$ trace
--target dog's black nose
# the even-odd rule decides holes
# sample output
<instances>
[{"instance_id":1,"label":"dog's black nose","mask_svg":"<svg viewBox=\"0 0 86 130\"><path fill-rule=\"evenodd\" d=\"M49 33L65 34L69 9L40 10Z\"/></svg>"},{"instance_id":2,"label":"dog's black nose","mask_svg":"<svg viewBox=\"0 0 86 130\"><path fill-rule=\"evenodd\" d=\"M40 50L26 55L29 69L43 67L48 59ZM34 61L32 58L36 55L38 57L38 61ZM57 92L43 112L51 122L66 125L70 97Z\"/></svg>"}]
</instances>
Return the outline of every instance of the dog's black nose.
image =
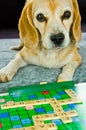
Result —
<instances>
[{"instance_id":1,"label":"dog's black nose","mask_svg":"<svg viewBox=\"0 0 86 130\"><path fill-rule=\"evenodd\" d=\"M58 33L60 34L55 34L50 36L51 41L56 45L60 45L63 41L65 37L63 33Z\"/></svg>"}]
</instances>

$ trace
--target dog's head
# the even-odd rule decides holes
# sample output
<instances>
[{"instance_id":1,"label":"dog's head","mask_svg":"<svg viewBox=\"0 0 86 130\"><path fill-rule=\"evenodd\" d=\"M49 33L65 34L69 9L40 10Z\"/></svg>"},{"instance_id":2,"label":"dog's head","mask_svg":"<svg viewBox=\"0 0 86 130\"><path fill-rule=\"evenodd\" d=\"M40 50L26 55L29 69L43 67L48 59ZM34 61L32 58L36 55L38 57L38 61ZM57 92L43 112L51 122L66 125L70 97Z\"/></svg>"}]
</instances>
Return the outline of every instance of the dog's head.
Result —
<instances>
[{"instance_id":1,"label":"dog's head","mask_svg":"<svg viewBox=\"0 0 86 130\"><path fill-rule=\"evenodd\" d=\"M47 48L45 49L50 49L63 48L69 45L70 43L70 37L71 39L70 33L75 41L79 41L81 38L81 19L78 6L77 0L27 0L27 1L22 12L19 22L19 25L20 37L26 47L30 48L30 47L34 48L38 46L40 40L43 47Z\"/></svg>"}]
</instances>

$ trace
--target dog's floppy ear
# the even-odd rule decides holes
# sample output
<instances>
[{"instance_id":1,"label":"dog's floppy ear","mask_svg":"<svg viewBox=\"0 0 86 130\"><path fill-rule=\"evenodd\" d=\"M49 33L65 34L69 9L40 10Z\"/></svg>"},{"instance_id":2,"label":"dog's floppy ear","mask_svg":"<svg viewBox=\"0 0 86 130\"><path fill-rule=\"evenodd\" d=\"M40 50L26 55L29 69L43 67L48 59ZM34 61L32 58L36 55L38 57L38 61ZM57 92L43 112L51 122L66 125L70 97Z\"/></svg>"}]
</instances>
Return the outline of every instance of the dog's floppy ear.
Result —
<instances>
[{"instance_id":1,"label":"dog's floppy ear","mask_svg":"<svg viewBox=\"0 0 86 130\"><path fill-rule=\"evenodd\" d=\"M21 16L19 20L19 25L18 26L19 28L20 38L24 44L27 48L36 48L38 44L38 33L35 27L34 26L32 18L32 1L27 2L29 1L27 1L23 9Z\"/></svg>"},{"instance_id":2,"label":"dog's floppy ear","mask_svg":"<svg viewBox=\"0 0 86 130\"><path fill-rule=\"evenodd\" d=\"M79 10L79 8L77 0L72 0L74 8L74 16L72 30L74 38L77 42L81 40L81 16Z\"/></svg>"}]
</instances>

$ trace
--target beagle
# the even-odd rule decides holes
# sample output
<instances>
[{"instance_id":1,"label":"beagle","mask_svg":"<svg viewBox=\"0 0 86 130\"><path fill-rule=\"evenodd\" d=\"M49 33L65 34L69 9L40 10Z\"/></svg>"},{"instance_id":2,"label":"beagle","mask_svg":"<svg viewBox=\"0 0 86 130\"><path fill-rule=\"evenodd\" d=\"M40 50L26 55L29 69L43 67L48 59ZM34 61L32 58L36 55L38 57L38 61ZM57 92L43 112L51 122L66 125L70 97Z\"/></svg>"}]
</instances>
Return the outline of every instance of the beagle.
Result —
<instances>
[{"instance_id":1,"label":"beagle","mask_svg":"<svg viewBox=\"0 0 86 130\"><path fill-rule=\"evenodd\" d=\"M82 60L81 56L78 53L76 42L80 41L81 37L81 18L78 5L77 0L27 0L23 9L20 17L18 26L21 43L19 47L13 49L19 49L19 50L14 59L9 62L9 64L0 70L0 82L6 82L12 80L12 79L17 72L19 68L20 68L29 64L34 64L40 66L51 68L62 68L62 72L58 77L57 81L65 81L72 80L75 69L81 64Z\"/></svg>"}]
</instances>

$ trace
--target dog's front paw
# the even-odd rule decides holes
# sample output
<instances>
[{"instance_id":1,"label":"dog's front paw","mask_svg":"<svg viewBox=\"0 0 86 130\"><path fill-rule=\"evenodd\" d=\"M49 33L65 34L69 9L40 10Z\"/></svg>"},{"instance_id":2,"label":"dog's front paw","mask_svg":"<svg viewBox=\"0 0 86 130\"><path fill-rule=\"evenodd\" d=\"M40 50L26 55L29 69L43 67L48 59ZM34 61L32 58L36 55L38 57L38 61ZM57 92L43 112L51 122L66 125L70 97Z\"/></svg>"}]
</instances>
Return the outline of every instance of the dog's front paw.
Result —
<instances>
[{"instance_id":1,"label":"dog's front paw","mask_svg":"<svg viewBox=\"0 0 86 130\"><path fill-rule=\"evenodd\" d=\"M7 68L5 67L1 69L0 72L0 82L7 82L11 80L15 74L15 72L13 71L11 71Z\"/></svg>"},{"instance_id":2,"label":"dog's front paw","mask_svg":"<svg viewBox=\"0 0 86 130\"><path fill-rule=\"evenodd\" d=\"M68 75L66 75L63 73L58 76L58 80L56 81L60 82L67 81L71 81L72 79L72 77Z\"/></svg>"}]
</instances>

